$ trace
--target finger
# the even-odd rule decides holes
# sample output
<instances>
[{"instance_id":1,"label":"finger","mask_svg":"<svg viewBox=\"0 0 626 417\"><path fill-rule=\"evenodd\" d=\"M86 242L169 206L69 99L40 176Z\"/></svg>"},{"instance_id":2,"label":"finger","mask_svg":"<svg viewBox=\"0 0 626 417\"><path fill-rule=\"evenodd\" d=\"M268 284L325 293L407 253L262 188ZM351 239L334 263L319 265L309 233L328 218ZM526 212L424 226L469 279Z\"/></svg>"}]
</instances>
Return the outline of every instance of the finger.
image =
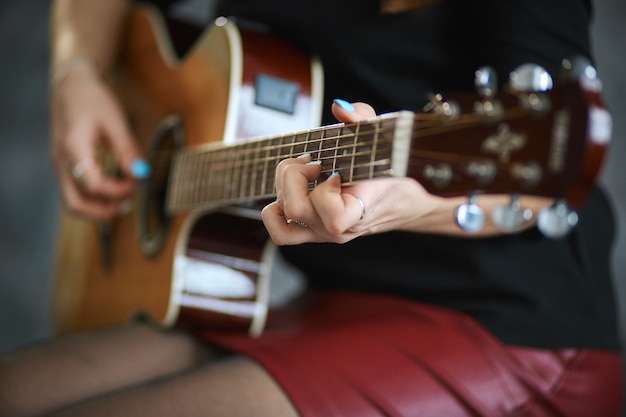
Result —
<instances>
[{"instance_id":1,"label":"finger","mask_svg":"<svg viewBox=\"0 0 626 417\"><path fill-rule=\"evenodd\" d=\"M345 233L350 230L356 223L360 221L363 213L363 208L360 198L347 193L342 193L341 180L339 175L333 174L325 182L321 184L311 193L310 198L311 203L322 222L326 231L333 236L338 236Z\"/></svg>"},{"instance_id":2,"label":"finger","mask_svg":"<svg viewBox=\"0 0 626 417\"><path fill-rule=\"evenodd\" d=\"M134 179L142 179L147 178L150 174L151 169L147 162L144 160L136 140L130 130L127 123L120 112L118 108L109 108L107 111L108 122L103 125L103 135L109 144L124 177Z\"/></svg>"},{"instance_id":3,"label":"finger","mask_svg":"<svg viewBox=\"0 0 626 417\"><path fill-rule=\"evenodd\" d=\"M70 213L95 220L104 221L109 220L121 212L124 201L110 201L99 199L87 198L78 188L74 180L68 172L64 172L59 175L59 181L62 195L65 207Z\"/></svg>"},{"instance_id":4,"label":"finger","mask_svg":"<svg viewBox=\"0 0 626 417\"><path fill-rule=\"evenodd\" d=\"M288 158L283 160L279 162L276 169L275 180L275 186L277 194L281 194L284 175L285 170L288 166L293 164L300 165L311 163L311 157L309 153L300 155L296 158ZM314 165L318 162L313 162Z\"/></svg>"},{"instance_id":5,"label":"finger","mask_svg":"<svg viewBox=\"0 0 626 417\"><path fill-rule=\"evenodd\" d=\"M135 182L127 179L116 179L111 177L105 173L100 164L96 163L92 168L85 171L81 178L75 181L80 192L87 198L105 200L116 202L126 199L131 196L135 189Z\"/></svg>"},{"instance_id":6,"label":"finger","mask_svg":"<svg viewBox=\"0 0 626 417\"><path fill-rule=\"evenodd\" d=\"M316 180L319 176L321 172L321 161L311 161L311 158L309 154L304 154L296 158L289 158L282 161L278 164L276 171L276 176L275 185L277 197L277 202L282 210L284 210L284 199L283 192L284 188L283 184L287 181L292 181L293 171L289 172L289 170L293 170L293 166L302 166L306 165L311 167L306 168L306 172L310 177L307 181L305 191L306 189L308 194L308 183Z\"/></svg>"},{"instance_id":7,"label":"finger","mask_svg":"<svg viewBox=\"0 0 626 417\"><path fill-rule=\"evenodd\" d=\"M75 171L78 166L82 165L79 176L74 177L76 187L88 198L95 198L107 200L118 201L128 198L134 190L135 184L134 180L114 178L110 175L106 174L101 164L96 157L98 144L100 137L96 129L88 124L79 124L72 131L68 132L67 140L65 141L69 160L69 167L62 167L71 171Z\"/></svg>"},{"instance_id":8,"label":"finger","mask_svg":"<svg viewBox=\"0 0 626 417\"><path fill-rule=\"evenodd\" d=\"M276 201L265 206L261 213L262 219L272 241L279 246L300 244L306 242L316 241L316 236L312 229L306 227L302 227L293 222L287 223L284 212L280 208Z\"/></svg>"},{"instance_id":9,"label":"finger","mask_svg":"<svg viewBox=\"0 0 626 417\"><path fill-rule=\"evenodd\" d=\"M283 167L281 175L282 179L282 183L280 196L284 213L288 218L312 224L317 220L317 216L309 198L309 184L319 178L321 171L321 165L319 161L312 161L305 164L290 164Z\"/></svg>"},{"instance_id":10,"label":"finger","mask_svg":"<svg viewBox=\"0 0 626 417\"><path fill-rule=\"evenodd\" d=\"M368 119L376 116L376 113L372 107L368 104L360 102L350 103L344 100L339 99L335 99L331 108L333 115L340 121L346 123L350 123Z\"/></svg>"}]
</instances>

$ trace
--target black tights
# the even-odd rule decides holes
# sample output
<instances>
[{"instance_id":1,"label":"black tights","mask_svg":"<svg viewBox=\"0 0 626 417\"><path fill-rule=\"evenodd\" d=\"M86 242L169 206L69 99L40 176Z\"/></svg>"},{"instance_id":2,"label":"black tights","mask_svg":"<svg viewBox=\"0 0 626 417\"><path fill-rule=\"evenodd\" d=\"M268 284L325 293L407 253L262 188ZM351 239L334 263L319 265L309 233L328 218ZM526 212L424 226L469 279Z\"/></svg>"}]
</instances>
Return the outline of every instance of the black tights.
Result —
<instances>
[{"instance_id":1,"label":"black tights","mask_svg":"<svg viewBox=\"0 0 626 417\"><path fill-rule=\"evenodd\" d=\"M297 413L282 390L267 372L256 363L243 357L223 354L180 331L162 331L146 325L130 325L123 327L84 333L42 343L0 358L0 417L43 416L152 416L297 416Z\"/></svg>"}]
</instances>

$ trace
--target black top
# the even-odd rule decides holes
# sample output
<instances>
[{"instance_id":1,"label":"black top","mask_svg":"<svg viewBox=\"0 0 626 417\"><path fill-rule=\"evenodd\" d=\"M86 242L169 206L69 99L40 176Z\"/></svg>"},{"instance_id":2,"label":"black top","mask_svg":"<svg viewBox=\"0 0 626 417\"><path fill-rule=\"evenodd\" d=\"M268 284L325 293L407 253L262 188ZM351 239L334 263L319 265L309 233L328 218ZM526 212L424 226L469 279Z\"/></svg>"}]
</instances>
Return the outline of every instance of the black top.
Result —
<instances>
[{"instance_id":1,"label":"black top","mask_svg":"<svg viewBox=\"0 0 626 417\"><path fill-rule=\"evenodd\" d=\"M286 258L306 272L312 286L385 292L463 311L474 317L506 343L549 348L576 347L619 348L609 259L614 233L614 219L604 194L596 188L580 213L580 223L567 238L556 240L544 238L535 228L519 234L477 239L394 232L359 238L347 244L309 244L281 248ZM443 0L416 13L380 14L378 0L229 0L218 6L218 14L247 18L264 23L306 50L319 56L324 64L326 81L325 124L334 122L329 111L332 98L369 102L380 112L423 108L427 92L473 91L474 70L486 64L494 67L502 80L518 65L530 62L543 66L557 79L563 58L590 54L588 27L591 12L589 2L582 0L485 0L481 1Z\"/></svg>"}]
</instances>

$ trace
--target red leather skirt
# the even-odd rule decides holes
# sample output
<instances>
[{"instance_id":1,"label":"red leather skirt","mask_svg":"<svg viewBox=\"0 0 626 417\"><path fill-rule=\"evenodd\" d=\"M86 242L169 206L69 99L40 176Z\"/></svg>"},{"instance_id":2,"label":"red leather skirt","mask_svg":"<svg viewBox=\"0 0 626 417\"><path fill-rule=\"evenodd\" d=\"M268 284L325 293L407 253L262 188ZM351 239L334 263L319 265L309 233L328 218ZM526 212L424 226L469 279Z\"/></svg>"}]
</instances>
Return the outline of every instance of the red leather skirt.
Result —
<instances>
[{"instance_id":1,"label":"red leather skirt","mask_svg":"<svg viewBox=\"0 0 626 417\"><path fill-rule=\"evenodd\" d=\"M504 345L470 317L459 313L392 297L341 292L318 294L288 316L270 317L268 330L258 338L214 332L202 333L204 338L253 358L265 367L281 385L304 417L432 416L437 417L501 416L530 417L548 416L587 417L618 417L621 411L623 390L622 358L619 352L588 349L543 350Z\"/></svg>"}]
</instances>

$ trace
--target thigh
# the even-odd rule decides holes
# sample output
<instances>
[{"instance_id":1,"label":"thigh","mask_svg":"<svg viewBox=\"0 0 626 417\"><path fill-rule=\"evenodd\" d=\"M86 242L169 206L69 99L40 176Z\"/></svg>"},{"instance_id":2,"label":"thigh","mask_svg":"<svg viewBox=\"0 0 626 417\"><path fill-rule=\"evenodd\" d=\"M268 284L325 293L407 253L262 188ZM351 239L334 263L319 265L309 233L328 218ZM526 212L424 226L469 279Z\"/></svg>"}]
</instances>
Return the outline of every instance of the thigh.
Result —
<instances>
[{"instance_id":1,"label":"thigh","mask_svg":"<svg viewBox=\"0 0 626 417\"><path fill-rule=\"evenodd\" d=\"M200 343L186 333L179 331L167 331L143 324L125 326L81 333L44 342L15 352L0 359L0 415L29 415L47 411L80 400L140 383L184 370L207 360L216 354L206 344Z\"/></svg>"},{"instance_id":2,"label":"thigh","mask_svg":"<svg viewBox=\"0 0 626 417\"><path fill-rule=\"evenodd\" d=\"M467 315L394 297L342 292L326 292L319 294L275 328L271 316L266 333L257 338L206 331L204 337L253 358L264 366L280 383L303 416L318 417L444 416L449 417L543 416L615 417L619 414L622 392L622 365L620 353L573 349L551 350L511 347L498 340L482 326Z\"/></svg>"},{"instance_id":3,"label":"thigh","mask_svg":"<svg viewBox=\"0 0 626 417\"><path fill-rule=\"evenodd\" d=\"M268 373L256 363L247 358L230 356L179 374L75 405L53 414L54 417L72 417L87 416L91 417L128 416L147 416L156 417L165 416L190 417L251 416L260 417L267 416L296 417L297 413L289 400L282 390Z\"/></svg>"}]
</instances>

